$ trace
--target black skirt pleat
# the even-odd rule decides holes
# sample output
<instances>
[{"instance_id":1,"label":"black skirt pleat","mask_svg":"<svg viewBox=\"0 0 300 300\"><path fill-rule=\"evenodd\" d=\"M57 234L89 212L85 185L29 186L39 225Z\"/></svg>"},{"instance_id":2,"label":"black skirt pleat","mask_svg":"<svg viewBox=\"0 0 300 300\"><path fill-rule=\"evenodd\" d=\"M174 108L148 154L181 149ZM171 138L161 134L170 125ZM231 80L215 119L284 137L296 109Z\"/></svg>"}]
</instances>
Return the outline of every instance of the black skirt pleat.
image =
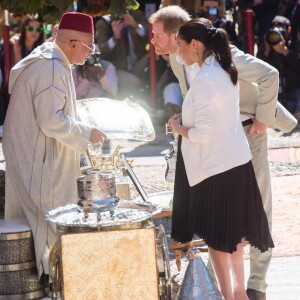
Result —
<instances>
[{"instance_id":1,"label":"black skirt pleat","mask_svg":"<svg viewBox=\"0 0 300 300\"><path fill-rule=\"evenodd\" d=\"M190 188L187 177L183 160L181 149L181 144L182 138L180 135L178 139L177 155L176 168L174 188L173 203L172 223L171 236L174 240L183 243L191 241L193 237L193 232L188 231L186 226L189 206L189 194Z\"/></svg>"},{"instance_id":2,"label":"black skirt pleat","mask_svg":"<svg viewBox=\"0 0 300 300\"><path fill-rule=\"evenodd\" d=\"M178 149L173 204L172 229L171 235L173 239L179 242L186 242L192 240L193 235L195 234L204 239L207 245L217 250L231 253L236 251L236 247L243 237L253 246L257 247L262 252L266 251L270 248L274 247L273 241L269 230L267 218L263 206L261 197L255 177L253 167L251 162L234 168L222 173L213 176L192 187L189 186L180 147L181 143L181 139L179 140Z\"/></svg>"}]
</instances>

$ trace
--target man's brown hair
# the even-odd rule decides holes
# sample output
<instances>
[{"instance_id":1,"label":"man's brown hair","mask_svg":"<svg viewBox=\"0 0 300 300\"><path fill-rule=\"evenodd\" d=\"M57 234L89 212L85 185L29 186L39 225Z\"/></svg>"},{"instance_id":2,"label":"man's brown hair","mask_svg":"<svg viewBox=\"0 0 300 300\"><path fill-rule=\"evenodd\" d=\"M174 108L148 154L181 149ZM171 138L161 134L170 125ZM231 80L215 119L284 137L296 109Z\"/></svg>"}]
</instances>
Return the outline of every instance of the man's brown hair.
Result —
<instances>
[{"instance_id":1,"label":"man's brown hair","mask_svg":"<svg viewBox=\"0 0 300 300\"><path fill-rule=\"evenodd\" d=\"M191 19L190 15L182 8L179 6L174 5L170 5L162 8L150 16L149 21L149 23L153 24L156 23L162 23L164 32L168 34L169 35L175 32L177 32L179 27Z\"/></svg>"}]
</instances>

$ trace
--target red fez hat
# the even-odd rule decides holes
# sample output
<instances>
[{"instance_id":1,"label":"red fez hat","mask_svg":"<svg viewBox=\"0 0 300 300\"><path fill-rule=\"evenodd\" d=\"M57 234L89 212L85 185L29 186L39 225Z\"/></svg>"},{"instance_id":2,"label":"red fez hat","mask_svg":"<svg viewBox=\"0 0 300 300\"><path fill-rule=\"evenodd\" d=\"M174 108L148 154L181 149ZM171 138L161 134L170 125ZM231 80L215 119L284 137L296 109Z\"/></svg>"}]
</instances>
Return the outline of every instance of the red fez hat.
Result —
<instances>
[{"instance_id":1,"label":"red fez hat","mask_svg":"<svg viewBox=\"0 0 300 300\"><path fill-rule=\"evenodd\" d=\"M60 21L58 30L59 29L66 29L95 34L94 33L94 30L93 21L92 17L86 14L75 12L66 12L68 13L64 13Z\"/></svg>"}]
</instances>

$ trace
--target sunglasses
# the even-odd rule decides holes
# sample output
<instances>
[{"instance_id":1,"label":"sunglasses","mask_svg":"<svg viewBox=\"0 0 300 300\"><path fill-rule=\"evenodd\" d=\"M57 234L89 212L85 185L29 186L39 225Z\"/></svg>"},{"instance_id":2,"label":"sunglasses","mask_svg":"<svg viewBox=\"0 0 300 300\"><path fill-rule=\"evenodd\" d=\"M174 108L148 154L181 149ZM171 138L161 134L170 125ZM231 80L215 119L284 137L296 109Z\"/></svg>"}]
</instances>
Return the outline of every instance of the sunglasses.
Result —
<instances>
[{"instance_id":1,"label":"sunglasses","mask_svg":"<svg viewBox=\"0 0 300 300\"><path fill-rule=\"evenodd\" d=\"M43 28L41 27L27 26L25 27L27 31L32 32L36 32L41 33L43 30Z\"/></svg>"}]
</instances>

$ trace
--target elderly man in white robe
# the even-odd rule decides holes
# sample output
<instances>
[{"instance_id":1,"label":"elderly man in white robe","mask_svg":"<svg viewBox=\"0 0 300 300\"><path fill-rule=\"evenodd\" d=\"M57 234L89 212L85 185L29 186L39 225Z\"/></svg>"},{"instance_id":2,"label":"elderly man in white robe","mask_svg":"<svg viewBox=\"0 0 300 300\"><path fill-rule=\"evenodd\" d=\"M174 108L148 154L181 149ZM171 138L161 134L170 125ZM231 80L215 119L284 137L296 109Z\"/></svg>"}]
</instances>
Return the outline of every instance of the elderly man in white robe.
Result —
<instances>
[{"instance_id":1,"label":"elderly man in white robe","mask_svg":"<svg viewBox=\"0 0 300 300\"><path fill-rule=\"evenodd\" d=\"M3 138L3 147L6 164L6 178L5 215L6 219L26 217L32 230L39 278L43 274L49 274L48 264L49 254L56 241L55 226L45 220L45 214L55 208L71 203L77 203L78 197L76 179L80 174L80 154L84 153L90 143L102 143L106 138L104 133L81 122L76 111L76 96L71 71L72 64L83 64L94 50L94 36L93 21L90 16L78 13L68 12L63 15L59 25L58 33L54 42L47 42L38 47L28 56L15 65L11 71L9 82L10 101L5 122L5 130Z\"/></svg>"}]
</instances>

